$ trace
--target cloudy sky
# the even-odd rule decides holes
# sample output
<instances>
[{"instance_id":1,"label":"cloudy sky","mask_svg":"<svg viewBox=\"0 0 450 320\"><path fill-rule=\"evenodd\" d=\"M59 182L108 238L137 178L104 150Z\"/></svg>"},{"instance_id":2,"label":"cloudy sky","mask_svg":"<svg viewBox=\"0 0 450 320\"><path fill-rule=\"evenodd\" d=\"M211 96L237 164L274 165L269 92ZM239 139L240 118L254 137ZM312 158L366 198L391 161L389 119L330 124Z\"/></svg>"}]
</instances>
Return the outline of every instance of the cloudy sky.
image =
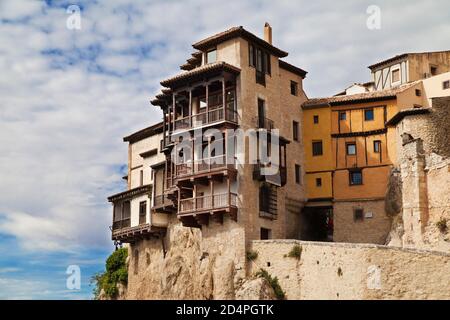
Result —
<instances>
[{"instance_id":1,"label":"cloudy sky","mask_svg":"<svg viewBox=\"0 0 450 320\"><path fill-rule=\"evenodd\" d=\"M126 188L121 179L126 170L127 151L121 137L161 120L159 112L148 103L157 90L159 81L178 72L178 68L192 52L191 43L232 26L241 25L260 36L265 20L273 26L274 45L291 53L286 60L308 71L304 86L309 98L334 94L351 83L370 80L367 65L399 53L450 49L450 7L447 0L349 1L232 1L195 0L171 1L162 0L134 1L130 0L76 1L0 0L0 298L83 299L92 297L89 280L93 273L103 269L105 257L113 250L110 239L111 208L105 197ZM72 264L80 265L82 275L82 290L72 291L66 288L66 267ZM381 10L381 30L369 30L366 25L367 7L376 4ZM81 30L67 28L68 8L73 3L81 8Z\"/></svg>"}]
</instances>

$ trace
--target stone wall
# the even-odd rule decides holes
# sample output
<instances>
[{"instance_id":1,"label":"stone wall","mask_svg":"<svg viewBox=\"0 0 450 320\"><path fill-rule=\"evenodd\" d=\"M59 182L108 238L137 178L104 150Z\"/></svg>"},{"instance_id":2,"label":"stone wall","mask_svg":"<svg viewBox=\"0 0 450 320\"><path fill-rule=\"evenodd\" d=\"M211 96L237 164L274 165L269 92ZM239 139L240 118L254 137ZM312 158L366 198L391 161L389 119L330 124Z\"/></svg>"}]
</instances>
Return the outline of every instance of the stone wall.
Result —
<instances>
[{"instance_id":1,"label":"stone wall","mask_svg":"<svg viewBox=\"0 0 450 320\"><path fill-rule=\"evenodd\" d=\"M287 299L450 299L450 254L428 251L424 251L366 244L331 243L309 242L294 240L267 240L265 241L251 241L252 249L258 252L258 258L251 264L250 269L253 274L261 268L265 269L273 276L277 276L280 284L286 295ZM300 259L288 257L289 253L296 244L302 248Z\"/></svg>"}]
</instances>

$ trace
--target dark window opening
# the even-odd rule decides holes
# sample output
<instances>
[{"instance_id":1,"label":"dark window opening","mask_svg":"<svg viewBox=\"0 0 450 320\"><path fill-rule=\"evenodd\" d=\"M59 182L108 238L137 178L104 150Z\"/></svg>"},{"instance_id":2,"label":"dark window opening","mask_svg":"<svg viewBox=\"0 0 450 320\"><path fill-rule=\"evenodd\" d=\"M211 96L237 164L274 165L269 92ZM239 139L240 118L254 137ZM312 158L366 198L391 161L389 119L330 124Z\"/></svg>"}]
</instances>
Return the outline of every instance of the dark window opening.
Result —
<instances>
[{"instance_id":1,"label":"dark window opening","mask_svg":"<svg viewBox=\"0 0 450 320\"><path fill-rule=\"evenodd\" d=\"M350 185L362 185L363 182L362 177L362 171L360 170L354 170L349 172L349 181Z\"/></svg>"},{"instance_id":2,"label":"dark window opening","mask_svg":"<svg viewBox=\"0 0 450 320\"><path fill-rule=\"evenodd\" d=\"M290 87L291 95L297 96L298 94L298 86L297 82L293 81L290 81Z\"/></svg>"},{"instance_id":3,"label":"dark window opening","mask_svg":"<svg viewBox=\"0 0 450 320\"><path fill-rule=\"evenodd\" d=\"M144 182L144 171L142 170L140 170L140 186L143 186Z\"/></svg>"},{"instance_id":4,"label":"dark window opening","mask_svg":"<svg viewBox=\"0 0 450 320\"><path fill-rule=\"evenodd\" d=\"M354 209L354 220L355 222L359 221L363 221L364 219L364 214L363 209Z\"/></svg>"},{"instance_id":5,"label":"dark window opening","mask_svg":"<svg viewBox=\"0 0 450 320\"><path fill-rule=\"evenodd\" d=\"M322 178L316 178L316 187L321 187L322 185Z\"/></svg>"},{"instance_id":6,"label":"dark window opening","mask_svg":"<svg viewBox=\"0 0 450 320\"><path fill-rule=\"evenodd\" d=\"M346 145L347 155L356 155L356 144L354 143L347 143Z\"/></svg>"},{"instance_id":7,"label":"dark window opening","mask_svg":"<svg viewBox=\"0 0 450 320\"><path fill-rule=\"evenodd\" d=\"M430 72L432 76L437 75L438 71L437 72L437 67L435 66L431 66L430 68Z\"/></svg>"},{"instance_id":8,"label":"dark window opening","mask_svg":"<svg viewBox=\"0 0 450 320\"><path fill-rule=\"evenodd\" d=\"M319 116L318 115L314 115L313 118L313 122L314 124L318 124L319 122Z\"/></svg>"},{"instance_id":9,"label":"dark window opening","mask_svg":"<svg viewBox=\"0 0 450 320\"><path fill-rule=\"evenodd\" d=\"M344 110L343 112L339 112L339 120L344 121L342 120L346 120L346 113Z\"/></svg>"},{"instance_id":10,"label":"dark window opening","mask_svg":"<svg viewBox=\"0 0 450 320\"><path fill-rule=\"evenodd\" d=\"M314 141L313 143L312 141L312 146L313 156L319 156L323 154L323 152L322 141Z\"/></svg>"},{"instance_id":11,"label":"dark window opening","mask_svg":"<svg viewBox=\"0 0 450 320\"><path fill-rule=\"evenodd\" d=\"M369 109L364 111L364 117L365 121L370 121L374 120L374 111L373 109Z\"/></svg>"},{"instance_id":12,"label":"dark window opening","mask_svg":"<svg viewBox=\"0 0 450 320\"><path fill-rule=\"evenodd\" d=\"M249 66L256 68L256 82L260 84L265 86L265 74L271 75L271 67L270 54L262 49L257 47L253 44L249 44Z\"/></svg>"},{"instance_id":13,"label":"dark window opening","mask_svg":"<svg viewBox=\"0 0 450 320\"><path fill-rule=\"evenodd\" d=\"M381 151L381 141L379 140L375 140L374 143L374 152L376 153L380 153Z\"/></svg>"},{"instance_id":14,"label":"dark window opening","mask_svg":"<svg viewBox=\"0 0 450 320\"><path fill-rule=\"evenodd\" d=\"M421 95L421 90L420 89L416 89L415 92L416 96L420 97Z\"/></svg>"},{"instance_id":15,"label":"dark window opening","mask_svg":"<svg viewBox=\"0 0 450 320\"><path fill-rule=\"evenodd\" d=\"M271 239L271 230L266 228L261 228L260 231L260 236L261 240L266 240Z\"/></svg>"},{"instance_id":16,"label":"dark window opening","mask_svg":"<svg viewBox=\"0 0 450 320\"><path fill-rule=\"evenodd\" d=\"M297 121L293 121L293 140L295 141L299 141L299 123Z\"/></svg>"},{"instance_id":17,"label":"dark window opening","mask_svg":"<svg viewBox=\"0 0 450 320\"><path fill-rule=\"evenodd\" d=\"M295 181L297 184L301 184L301 166L297 164L295 164Z\"/></svg>"},{"instance_id":18,"label":"dark window opening","mask_svg":"<svg viewBox=\"0 0 450 320\"><path fill-rule=\"evenodd\" d=\"M450 89L450 80L446 80L448 81L444 81L443 84L443 88L444 90L449 89Z\"/></svg>"}]
</instances>

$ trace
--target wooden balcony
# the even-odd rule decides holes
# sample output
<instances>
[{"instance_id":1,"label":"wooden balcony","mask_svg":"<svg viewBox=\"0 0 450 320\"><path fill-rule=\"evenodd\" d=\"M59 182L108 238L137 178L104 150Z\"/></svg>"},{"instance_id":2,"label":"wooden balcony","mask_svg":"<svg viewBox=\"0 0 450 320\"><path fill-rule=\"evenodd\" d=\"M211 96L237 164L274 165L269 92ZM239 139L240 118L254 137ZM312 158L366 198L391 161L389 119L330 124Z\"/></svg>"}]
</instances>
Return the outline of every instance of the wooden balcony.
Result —
<instances>
[{"instance_id":1,"label":"wooden balcony","mask_svg":"<svg viewBox=\"0 0 450 320\"><path fill-rule=\"evenodd\" d=\"M278 172L275 174L264 174L263 169L265 166L259 163L253 165L253 179L259 181L266 181L274 184L279 186L283 186L286 184L287 178L287 171L286 167L278 167Z\"/></svg>"},{"instance_id":2,"label":"wooden balcony","mask_svg":"<svg viewBox=\"0 0 450 320\"><path fill-rule=\"evenodd\" d=\"M171 213L176 212L176 208L174 202L168 195L164 194L162 195L158 195L154 196L152 211L164 213Z\"/></svg>"},{"instance_id":3,"label":"wooden balcony","mask_svg":"<svg viewBox=\"0 0 450 320\"><path fill-rule=\"evenodd\" d=\"M256 116L253 120L255 124L256 128L263 129L270 131L274 129L274 121L268 118L264 117Z\"/></svg>"},{"instance_id":4,"label":"wooden balcony","mask_svg":"<svg viewBox=\"0 0 450 320\"><path fill-rule=\"evenodd\" d=\"M131 243L141 239L147 239L153 237L158 237L162 235L166 232L166 227L152 226L148 223L144 224L140 224L139 226L130 227L129 222L121 223L125 221L118 221L114 223L112 233L112 240L119 241L123 243ZM125 227L126 223L129 225ZM117 227L120 225L120 228Z\"/></svg>"},{"instance_id":5,"label":"wooden balcony","mask_svg":"<svg viewBox=\"0 0 450 320\"><path fill-rule=\"evenodd\" d=\"M232 219L236 221L237 217L237 195L233 193L223 193L221 194L208 195L185 199L180 199L180 205L178 209L178 216L185 226L189 226L194 227L208 224L210 216L218 222L223 222L223 213L229 214Z\"/></svg>"},{"instance_id":6,"label":"wooden balcony","mask_svg":"<svg viewBox=\"0 0 450 320\"><path fill-rule=\"evenodd\" d=\"M182 130L191 129L207 125L223 122L229 122L237 125L238 120L237 113L234 108L226 107L220 107L218 108L210 109L208 112L204 111L197 114L191 115L181 118L174 120L174 126L175 130Z\"/></svg>"},{"instance_id":7,"label":"wooden balcony","mask_svg":"<svg viewBox=\"0 0 450 320\"><path fill-rule=\"evenodd\" d=\"M214 157L191 161L175 165L175 177L178 183L186 180L199 178L206 177L213 175L219 175L235 177L236 173L236 167L234 163L233 164L227 163L226 155L221 155Z\"/></svg>"}]
</instances>

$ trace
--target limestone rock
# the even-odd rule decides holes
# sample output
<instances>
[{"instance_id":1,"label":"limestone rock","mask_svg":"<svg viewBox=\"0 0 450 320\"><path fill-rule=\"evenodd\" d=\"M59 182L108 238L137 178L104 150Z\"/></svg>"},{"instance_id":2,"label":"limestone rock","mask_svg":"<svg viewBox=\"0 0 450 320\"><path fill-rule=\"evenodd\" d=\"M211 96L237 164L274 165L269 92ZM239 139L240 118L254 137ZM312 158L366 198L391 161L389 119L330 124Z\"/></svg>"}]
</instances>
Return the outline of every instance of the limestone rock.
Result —
<instances>
[{"instance_id":1,"label":"limestone rock","mask_svg":"<svg viewBox=\"0 0 450 320\"><path fill-rule=\"evenodd\" d=\"M263 278L253 278L255 279L250 279L243 282L242 286L237 290L236 295L236 299L241 300L276 300L275 294L273 289L267 281Z\"/></svg>"}]
</instances>

